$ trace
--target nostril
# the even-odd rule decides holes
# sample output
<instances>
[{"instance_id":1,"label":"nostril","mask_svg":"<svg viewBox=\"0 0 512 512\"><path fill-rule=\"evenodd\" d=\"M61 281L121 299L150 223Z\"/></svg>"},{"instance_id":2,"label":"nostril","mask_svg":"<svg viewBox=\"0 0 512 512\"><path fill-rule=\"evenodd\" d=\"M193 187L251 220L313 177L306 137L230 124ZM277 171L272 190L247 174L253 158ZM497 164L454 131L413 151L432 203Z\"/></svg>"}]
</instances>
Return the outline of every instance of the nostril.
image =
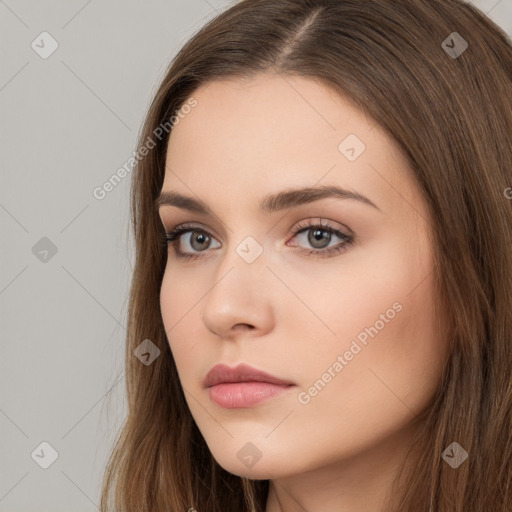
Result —
<instances>
[{"instance_id":1,"label":"nostril","mask_svg":"<svg viewBox=\"0 0 512 512\"><path fill-rule=\"evenodd\" d=\"M236 324L234 327L234 329L248 330L251 330L255 328L253 325L243 323L241 324Z\"/></svg>"}]
</instances>

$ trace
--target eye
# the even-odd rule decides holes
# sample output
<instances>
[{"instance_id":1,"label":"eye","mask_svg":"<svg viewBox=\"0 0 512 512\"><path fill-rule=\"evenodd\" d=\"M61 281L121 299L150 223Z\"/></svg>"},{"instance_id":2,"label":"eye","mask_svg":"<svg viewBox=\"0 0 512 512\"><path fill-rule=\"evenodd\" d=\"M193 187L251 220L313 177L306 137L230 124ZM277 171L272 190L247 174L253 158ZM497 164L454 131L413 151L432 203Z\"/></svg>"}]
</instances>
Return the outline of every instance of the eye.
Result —
<instances>
[{"instance_id":1,"label":"eye","mask_svg":"<svg viewBox=\"0 0 512 512\"><path fill-rule=\"evenodd\" d=\"M198 227L186 225L180 225L164 235L166 245L172 246L177 257L187 260L193 258L201 257L201 255L183 252L181 249L181 243L182 238L186 238L189 240L184 244L199 252L203 252L209 247L211 242L214 238L205 230ZM187 237L183 237L186 233Z\"/></svg>"},{"instance_id":2,"label":"eye","mask_svg":"<svg viewBox=\"0 0 512 512\"><path fill-rule=\"evenodd\" d=\"M295 229L294 234L294 238L300 238L305 239L305 244L313 247L313 249L298 248L299 253L306 253L308 256L313 254L318 257L329 257L339 253L345 252L348 246L354 243L353 235L346 234L341 231L327 222L323 223L321 218L320 221L309 220L305 223L299 224ZM333 236L342 240L332 247L325 249L332 240Z\"/></svg>"},{"instance_id":3,"label":"eye","mask_svg":"<svg viewBox=\"0 0 512 512\"><path fill-rule=\"evenodd\" d=\"M298 252L321 257L329 257L335 254L343 252L347 249L347 246L353 243L353 236L344 233L327 222L323 224L321 218L319 222L310 220L295 227L292 233L294 235L292 239L299 238L305 239L304 243L313 249L297 248ZM174 228L169 232L164 235L164 242L166 246L172 246L176 257L186 260L200 258L211 245L212 240L215 240L210 233L202 228L192 225L181 225ZM341 240L339 243L332 247L326 249L332 240L333 235ZM184 252L181 246L182 239L185 239L184 245L192 249L192 252ZM309 233L307 237L302 236L307 233Z\"/></svg>"}]
</instances>

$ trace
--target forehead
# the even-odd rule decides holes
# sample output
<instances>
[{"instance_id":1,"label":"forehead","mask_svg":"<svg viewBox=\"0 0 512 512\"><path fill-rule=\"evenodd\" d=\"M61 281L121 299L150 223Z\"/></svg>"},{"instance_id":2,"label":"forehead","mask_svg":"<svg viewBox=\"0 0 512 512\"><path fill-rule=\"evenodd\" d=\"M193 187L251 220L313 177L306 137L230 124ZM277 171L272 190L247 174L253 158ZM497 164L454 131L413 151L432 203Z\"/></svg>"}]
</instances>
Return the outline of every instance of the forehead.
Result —
<instances>
[{"instance_id":1,"label":"forehead","mask_svg":"<svg viewBox=\"0 0 512 512\"><path fill-rule=\"evenodd\" d=\"M234 79L213 81L202 86L192 94L198 104L173 128L168 149L173 151L178 145L180 152L197 147L198 142L212 153L218 148L224 155L226 149L237 149L236 153L241 155L246 149L253 153L277 155L280 149L286 151L303 149L306 141L308 147L314 145L318 148L317 152L338 153L337 142L344 132L356 134L360 139L369 138L365 135L376 123L366 121L366 115L344 98L322 83L308 78L270 73L261 73L250 79Z\"/></svg>"},{"instance_id":2,"label":"forehead","mask_svg":"<svg viewBox=\"0 0 512 512\"><path fill-rule=\"evenodd\" d=\"M198 102L172 129L167 152L165 181L162 190L174 189L195 194L202 197L219 196L219 200L240 197L262 196L269 192L293 186L312 186L325 180L354 189L379 201L378 196L391 194L389 190L382 190L382 174L392 183L404 188L403 175L407 162L393 139L347 99L320 82L309 78L269 73L262 73L250 79L216 80L200 87L191 96ZM354 161L346 157L346 141L360 145L355 148L362 152ZM223 196L222 184L229 193Z\"/></svg>"}]
</instances>

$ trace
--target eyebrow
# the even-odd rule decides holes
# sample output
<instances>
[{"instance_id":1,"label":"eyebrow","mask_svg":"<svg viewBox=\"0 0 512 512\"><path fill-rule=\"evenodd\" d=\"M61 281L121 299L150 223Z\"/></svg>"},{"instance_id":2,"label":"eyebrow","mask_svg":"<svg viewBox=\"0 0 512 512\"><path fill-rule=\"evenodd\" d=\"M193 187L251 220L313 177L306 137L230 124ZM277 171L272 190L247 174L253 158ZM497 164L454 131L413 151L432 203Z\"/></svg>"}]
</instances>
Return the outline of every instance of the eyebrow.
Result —
<instances>
[{"instance_id":1,"label":"eyebrow","mask_svg":"<svg viewBox=\"0 0 512 512\"><path fill-rule=\"evenodd\" d=\"M333 185L327 185L319 187L309 187L294 189L287 189L278 193L265 196L260 204L260 212L267 214L313 202L326 198L350 199L359 201L363 203L371 206L381 211L379 207L372 201L366 197L354 191L350 191ZM174 191L162 191L153 204L157 210L163 206L173 206L190 211L195 213L207 215L213 215L211 208L204 202L198 199L186 196Z\"/></svg>"}]
</instances>

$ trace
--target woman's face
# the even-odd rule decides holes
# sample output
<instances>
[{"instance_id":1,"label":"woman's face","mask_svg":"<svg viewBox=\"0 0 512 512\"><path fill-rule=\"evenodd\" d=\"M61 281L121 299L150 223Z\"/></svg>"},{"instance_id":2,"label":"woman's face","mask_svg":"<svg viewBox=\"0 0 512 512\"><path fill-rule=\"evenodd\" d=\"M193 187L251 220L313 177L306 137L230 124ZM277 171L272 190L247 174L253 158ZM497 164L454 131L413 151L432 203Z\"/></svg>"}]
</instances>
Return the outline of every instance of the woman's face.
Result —
<instances>
[{"instance_id":1,"label":"woman's face","mask_svg":"<svg viewBox=\"0 0 512 512\"><path fill-rule=\"evenodd\" d=\"M193 224L168 247L168 258L161 290L161 312L189 409L217 462L229 472L255 479L275 478L314 470L338 462L372 457L372 469L388 464L409 438L414 418L427 406L439 384L443 359L442 348L434 323L433 258L426 205L404 157L392 139L363 112L318 82L300 77L261 74L251 80L214 81L193 93L197 103L171 130L163 191L181 195L208 206L210 213L163 203L159 211L166 232L184 223ZM220 363L233 367L243 363L294 384L285 388L261 384L226 384L209 389L202 383L211 368ZM351 195L334 194L328 187L348 190Z\"/></svg>"}]
</instances>

